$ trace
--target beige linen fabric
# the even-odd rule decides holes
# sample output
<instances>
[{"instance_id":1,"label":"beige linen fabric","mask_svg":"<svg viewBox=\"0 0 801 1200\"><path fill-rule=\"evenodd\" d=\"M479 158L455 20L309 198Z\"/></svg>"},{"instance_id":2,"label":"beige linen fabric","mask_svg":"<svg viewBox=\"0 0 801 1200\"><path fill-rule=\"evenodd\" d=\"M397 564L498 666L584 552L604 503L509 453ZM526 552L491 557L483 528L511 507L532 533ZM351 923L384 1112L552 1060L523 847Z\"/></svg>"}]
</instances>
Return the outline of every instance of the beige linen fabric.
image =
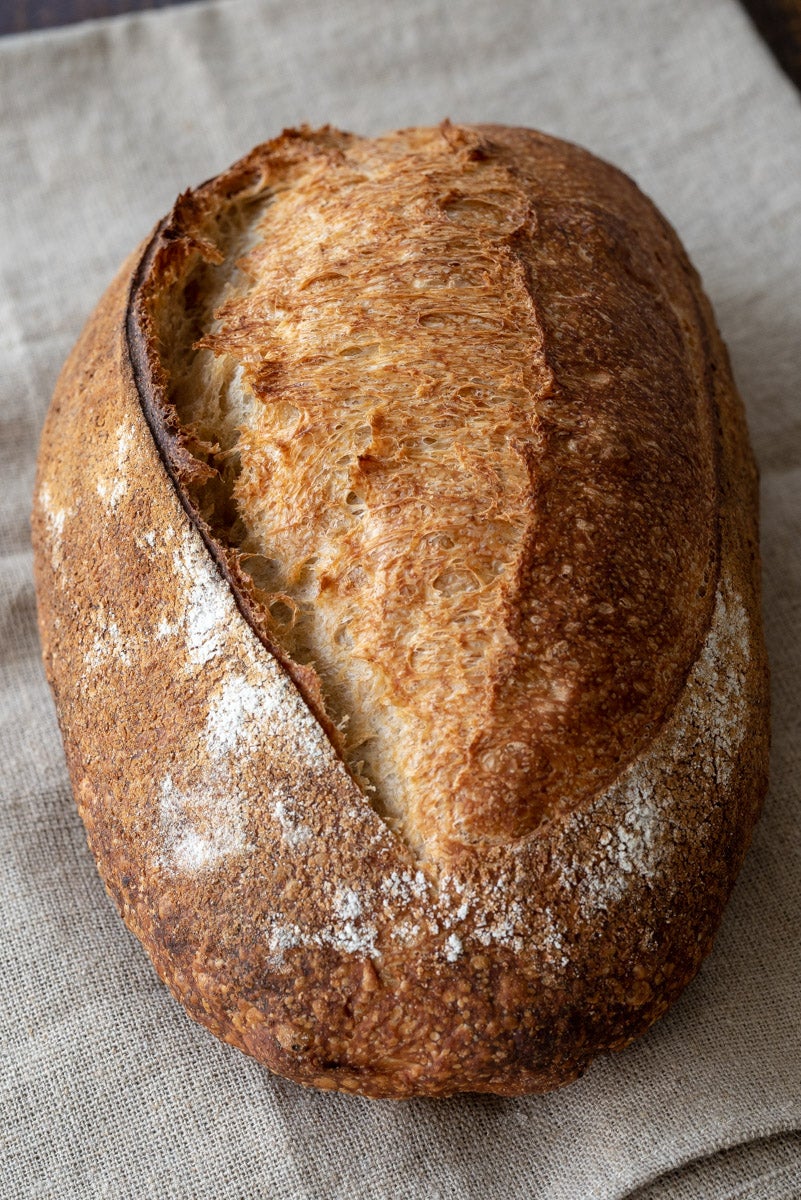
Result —
<instances>
[{"instance_id":1,"label":"beige linen fabric","mask_svg":"<svg viewBox=\"0 0 801 1200\"><path fill-rule=\"evenodd\" d=\"M1 1019L0 1197L298 1197L546 1198L552 1200L743 1198L783 1200L801 1196L801 831L801 387L801 105L733 0L562 3L558 0L408 0L404 3L226 0L0 42L0 505ZM581 1081L557 1094L520 1100L474 1097L392 1104L310 1093L272 1076L190 1023L159 983L144 954L122 926L99 884L70 795L54 713L39 665L27 524L37 438L59 366L115 267L185 187L204 179L286 124L331 122L367 133L444 117L529 124L583 143L630 171L672 220L705 278L745 397L762 475L766 624L773 670L774 746L772 785L766 811L712 957L676 1008L638 1046L595 1064Z\"/></svg>"}]
</instances>

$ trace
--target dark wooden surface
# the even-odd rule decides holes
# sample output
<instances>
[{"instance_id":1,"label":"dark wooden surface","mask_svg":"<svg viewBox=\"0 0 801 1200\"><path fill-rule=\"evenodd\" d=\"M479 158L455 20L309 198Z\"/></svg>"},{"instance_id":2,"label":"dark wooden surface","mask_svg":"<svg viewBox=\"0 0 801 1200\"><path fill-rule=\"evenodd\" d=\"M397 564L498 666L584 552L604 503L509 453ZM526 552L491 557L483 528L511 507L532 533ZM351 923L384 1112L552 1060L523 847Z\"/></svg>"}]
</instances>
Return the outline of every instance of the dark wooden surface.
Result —
<instances>
[{"instance_id":1,"label":"dark wooden surface","mask_svg":"<svg viewBox=\"0 0 801 1200\"><path fill-rule=\"evenodd\" d=\"M4 34L34 30L69 24L97 17L119 15L126 12L150 10L178 3L185 3L189 0L0 0L0 34Z\"/></svg>"},{"instance_id":2,"label":"dark wooden surface","mask_svg":"<svg viewBox=\"0 0 801 1200\"><path fill-rule=\"evenodd\" d=\"M171 3L185 3L189 0L0 0L0 35L68 24L91 18L164 7ZM801 90L801 0L741 0L759 32L763 36L781 65L796 85Z\"/></svg>"},{"instance_id":3,"label":"dark wooden surface","mask_svg":"<svg viewBox=\"0 0 801 1200\"><path fill-rule=\"evenodd\" d=\"M753 22L770 47L779 63L797 87L801 90L801 0L742 0Z\"/></svg>"}]
</instances>

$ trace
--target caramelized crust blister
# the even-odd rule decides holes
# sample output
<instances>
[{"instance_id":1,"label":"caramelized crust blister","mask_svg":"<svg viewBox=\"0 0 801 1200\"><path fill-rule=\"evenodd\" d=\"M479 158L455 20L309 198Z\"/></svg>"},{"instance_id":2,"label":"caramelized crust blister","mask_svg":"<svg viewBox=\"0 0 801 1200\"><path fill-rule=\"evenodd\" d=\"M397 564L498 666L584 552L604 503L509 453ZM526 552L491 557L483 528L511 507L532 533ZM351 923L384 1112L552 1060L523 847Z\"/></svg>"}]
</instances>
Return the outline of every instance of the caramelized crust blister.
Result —
<instances>
[{"instance_id":1,"label":"caramelized crust blister","mask_svg":"<svg viewBox=\"0 0 801 1200\"><path fill-rule=\"evenodd\" d=\"M583 151L527 130L444 126L368 140L329 131L288 133L185 197L104 299L62 375L44 437L35 518L42 632L77 797L104 880L165 979L198 1020L292 1079L371 1095L544 1090L570 1080L598 1050L624 1045L664 1012L707 953L764 793L767 742L765 666L759 618L755 475L738 400L709 307L674 233L628 179Z\"/></svg>"}]
</instances>

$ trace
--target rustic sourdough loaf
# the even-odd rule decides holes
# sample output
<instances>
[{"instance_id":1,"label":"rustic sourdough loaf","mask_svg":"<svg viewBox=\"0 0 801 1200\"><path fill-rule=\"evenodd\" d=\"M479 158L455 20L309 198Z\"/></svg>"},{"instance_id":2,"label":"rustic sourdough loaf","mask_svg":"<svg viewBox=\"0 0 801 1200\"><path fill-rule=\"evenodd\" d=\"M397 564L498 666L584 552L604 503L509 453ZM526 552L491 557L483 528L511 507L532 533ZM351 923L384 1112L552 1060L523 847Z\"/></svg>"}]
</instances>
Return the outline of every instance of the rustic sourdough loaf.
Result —
<instances>
[{"instance_id":1,"label":"rustic sourdough loaf","mask_svg":"<svg viewBox=\"0 0 801 1200\"><path fill-rule=\"evenodd\" d=\"M760 623L755 474L741 408L707 299L672 230L626 176L580 149L529 130L445 125L368 139L326 130L287 132L179 201L103 298L61 375L42 441L34 524L41 633L76 797L105 884L166 983L197 1020L281 1074L305 1084L389 1097L477 1090L510 1094L550 1089L574 1078L598 1051L622 1048L667 1010L707 954L765 794L767 753L766 667Z\"/></svg>"}]
</instances>

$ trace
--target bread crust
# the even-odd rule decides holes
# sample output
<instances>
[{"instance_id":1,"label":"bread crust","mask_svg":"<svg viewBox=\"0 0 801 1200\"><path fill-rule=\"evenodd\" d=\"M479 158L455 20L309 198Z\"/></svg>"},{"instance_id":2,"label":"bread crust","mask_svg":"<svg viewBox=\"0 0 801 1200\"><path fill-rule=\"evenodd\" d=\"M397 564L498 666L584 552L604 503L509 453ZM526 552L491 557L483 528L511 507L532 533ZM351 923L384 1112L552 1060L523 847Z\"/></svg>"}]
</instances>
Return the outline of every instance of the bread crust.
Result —
<instances>
[{"instance_id":1,"label":"bread crust","mask_svg":"<svg viewBox=\"0 0 801 1200\"><path fill-rule=\"evenodd\" d=\"M527 130L445 128L427 134L445 140L457 155L484 154L511 173L528 198L525 258L552 383L539 412L554 452L538 458L540 519L530 536L516 629L538 609L540 641L517 636L523 661L571 638L576 681L588 688L602 671L598 640L629 663L615 692L576 704L546 743L550 784L478 792L465 837L443 836L425 854L382 821L349 771L314 670L296 663L277 643L237 553L205 521L196 498L204 469L164 396L147 288L163 289L198 253L198 228L232 196L261 187L276 163L341 152L357 140L331 131L285 135L186 198L124 267L96 310L61 374L43 435L33 521L40 631L76 799L105 885L170 989L196 1020L280 1074L307 1085L391 1098L475 1090L509 1095L548 1090L574 1079L598 1052L621 1048L647 1029L679 995L708 953L767 788L767 673L760 614L756 476L742 409L709 304L673 232L628 179L583 151ZM573 591L555 577L578 518L608 513L598 495L628 500L657 488L673 533L690 496L684 563L666 564L656 536L635 606L663 614L648 625L593 627L585 600L598 590L599 555L573 550ZM587 369L575 340L560 343L560 329L590 321L583 296L593 271L617 340L606 358L635 450L648 441L639 422L652 400L674 458L655 453L639 480L628 455L591 488L584 459L574 471L560 447L579 422ZM625 319L644 287L655 295L652 319L676 342L649 399L624 371L639 336ZM516 729L531 673L523 662L498 690L498 725ZM612 525L601 561L627 561L625 507ZM581 251L596 246L603 266L629 245L614 276L582 263ZM597 361L603 330L582 343ZM532 213L543 242L533 245ZM630 701L645 679L646 698Z\"/></svg>"}]
</instances>

